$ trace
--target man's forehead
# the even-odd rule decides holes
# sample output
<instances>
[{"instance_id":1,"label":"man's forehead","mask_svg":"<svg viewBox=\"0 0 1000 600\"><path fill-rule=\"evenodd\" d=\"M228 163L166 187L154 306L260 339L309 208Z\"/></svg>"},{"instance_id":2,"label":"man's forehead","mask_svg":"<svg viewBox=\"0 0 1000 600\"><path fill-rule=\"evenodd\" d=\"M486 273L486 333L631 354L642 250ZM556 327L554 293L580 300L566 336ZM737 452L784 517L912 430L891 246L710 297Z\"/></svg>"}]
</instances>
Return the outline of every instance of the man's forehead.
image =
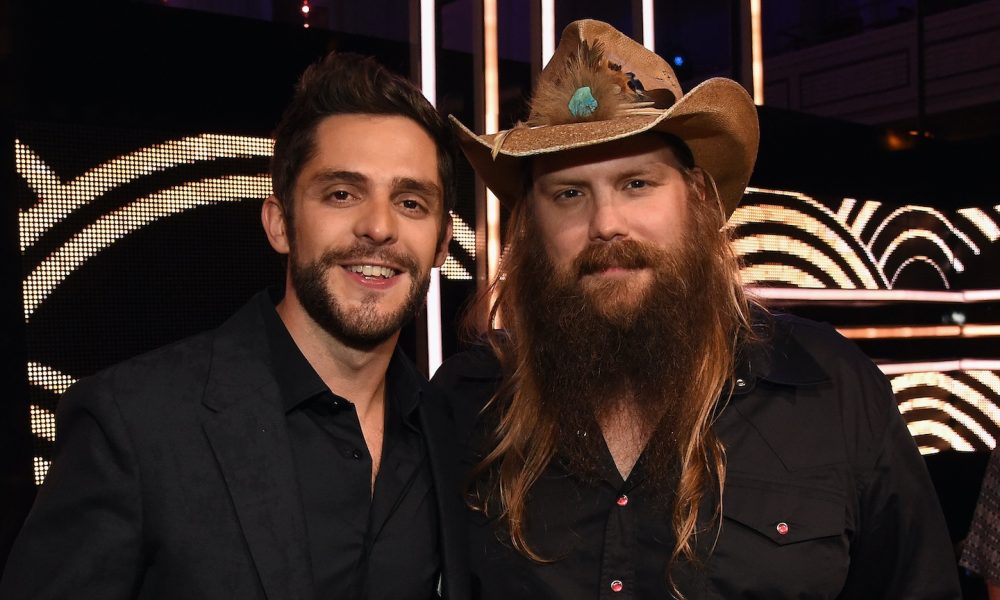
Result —
<instances>
[{"instance_id":1,"label":"man's forehead","mask_svg":"<svg viewBox=\"0 0 1000 600\"><path fill-rule=\"evenodd\" d=\"M621 166L662 163L677 168L681 166L673 147L665 136L655 133L644 133L639 135L603 144L538 155L532 158L526 174L532 182L564 172L574 170L580 167L602 166L611 162Z\"/></svg>"},{"instance_id":2,"label":"man's forehead","mask_svg":"<svg viewBox=\"0 0 1000 600\"><path fill-rule=\"evenodd\" d=\"M418 122L407 116L354 113L327 115L319 122L313 133L311 151L299 174L300 180L329 178L330 173L362 173L367 179L388 181L403 179L425 181L441 187L439 147L434 139Z\"/></svg>"}]
</instances>

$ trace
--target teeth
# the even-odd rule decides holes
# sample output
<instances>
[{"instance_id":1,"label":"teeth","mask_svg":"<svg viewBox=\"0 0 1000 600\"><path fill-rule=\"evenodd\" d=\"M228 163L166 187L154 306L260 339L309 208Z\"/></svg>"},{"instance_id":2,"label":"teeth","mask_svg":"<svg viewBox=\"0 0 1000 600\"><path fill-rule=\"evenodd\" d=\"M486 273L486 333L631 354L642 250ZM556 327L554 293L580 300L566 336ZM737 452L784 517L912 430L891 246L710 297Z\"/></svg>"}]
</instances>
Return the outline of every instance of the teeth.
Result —
<instances>
[{"instance_id":1,"label":"teeth","mask_svg":"<svg viewBox=\"0 0 1000 600\"><path fill-rule=\"evenodd\" d=\"M393 269L386 267L374 265L351 265L346 268L352 272L360 274L366 277L375 277L388 278L394 276L395 272Z\"/></svg>"}]
</instances>

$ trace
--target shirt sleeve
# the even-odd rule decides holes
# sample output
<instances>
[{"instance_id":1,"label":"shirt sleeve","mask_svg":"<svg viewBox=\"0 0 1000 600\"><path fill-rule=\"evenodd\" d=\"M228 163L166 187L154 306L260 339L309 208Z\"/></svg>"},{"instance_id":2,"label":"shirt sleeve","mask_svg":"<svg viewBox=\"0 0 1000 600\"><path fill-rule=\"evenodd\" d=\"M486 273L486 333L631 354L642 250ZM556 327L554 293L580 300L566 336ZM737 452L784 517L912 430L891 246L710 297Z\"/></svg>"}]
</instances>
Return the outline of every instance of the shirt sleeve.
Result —
<instances>
[{"instance_id":1,"label":"shirt sleeve","mask_svg":"<svg viewBox=\"0 0 1000 600\"><path fill-rule=\"evenodd\" d=\"M79 381L61 398L57 415L57 436L53 463L9 556L0 586L0 597L12 600L29 599L93 598L112 599L133 597L141 580L141 501L138 470L132 447L109 385L100 377Z\"/></svg>"},{"instance_id":2,"label":"shirt sleeve","mask_svg":"<svg viewBox=\"0 0 1000 600\"><path fill-rule=\"evenodd\" d=\"M1000 583L1000 450L995 449L991 455L980 490L979 497L969 531L964 543L960 565L978 574L994 584Z\"/></svg>"},{"instance_id":3,"label":"shirt sleeve","mask_svg":"<svg viewBox=\"0 0 1000 600\"><path fill-rule=\"evenodd\" d=\"M878 377L879 392L873 400L885 407L884 428L875 432L873 448L876 452L871 469L860 481L855 536L851 544L851 566L849 576L841 598L919 599L924 600L961 598L954 552L936 493L921 455L899 412L888 384L882 377Z\"/></svg>"}]
</instances>

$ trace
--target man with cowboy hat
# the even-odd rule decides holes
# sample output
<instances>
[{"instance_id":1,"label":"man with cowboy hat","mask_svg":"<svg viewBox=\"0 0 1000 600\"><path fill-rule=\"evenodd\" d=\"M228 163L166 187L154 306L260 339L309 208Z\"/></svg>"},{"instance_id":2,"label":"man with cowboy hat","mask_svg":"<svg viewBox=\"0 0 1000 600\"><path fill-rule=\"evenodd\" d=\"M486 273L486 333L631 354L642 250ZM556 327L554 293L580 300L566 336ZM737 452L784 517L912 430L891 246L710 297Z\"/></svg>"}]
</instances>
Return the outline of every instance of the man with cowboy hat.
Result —
<instances>
[{"instance_id":1,"label":"man with cowboy hat","mask_svg":"<svg viewBox=\"0 0 1000 600\"><path fill-rule=\"evenodd\" d=\"M828 327L797 318L770 315L745 296L726 224L750 178L760 138L755 107L742 87L727 79L710 79L684 95L668 63L603 22L579 21L568 26L552 59L540 75L527 121L499 134L478 136L454 121L466 157L511 213L491 322L504 326L481 347L450 358L434 378L452 397L469 468L470 558L479 595L485 598L805 598L958 598L954 557L934 490L885 379L870 361Z\"/></svg>"}]
</instances>

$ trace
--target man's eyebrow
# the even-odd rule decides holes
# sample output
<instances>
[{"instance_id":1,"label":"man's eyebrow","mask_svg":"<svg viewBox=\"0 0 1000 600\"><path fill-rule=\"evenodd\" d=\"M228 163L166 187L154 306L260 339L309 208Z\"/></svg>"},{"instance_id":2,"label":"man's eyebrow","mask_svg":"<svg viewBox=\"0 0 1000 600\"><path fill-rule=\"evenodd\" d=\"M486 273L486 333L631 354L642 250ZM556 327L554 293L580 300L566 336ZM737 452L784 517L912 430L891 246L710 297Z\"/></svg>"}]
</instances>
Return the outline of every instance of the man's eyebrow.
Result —
<instances>
[{"instance_id":1,"label":"man's eyebrow","mask_svg":"<svg viewBox=\"0 0 1000 600\"><path fill-rule=\"evenodd\" d=\"M440 198L442 195L441 187L432 181L422 180L406 177L396 177L392 183L392 188L396 190L405 191L418 194L430 198Z\"/></svg>"},{"instance_id":2,"label":"man's eyebrow","mask_svg":"<svg viewBox=\"0 0 1000 600\"><path fill-rule=\"evenodd\" d=\"M369 184L369 178L362 174L357 172L340 170L324 170L317 173L312 177L312 181L319 183L340 182L361 185Z\"/></svg>"},{"instance_id":3,"label":"man's eyebrow","mask_svg":"<svg viewBox=\"0 0 1000 600\"><path fill-rule=\"evenodd\" d=\"M661 164L657 163L652 163L632 168L622 172L618 176L619 179L625 179L641 177L655 175L661 171Z\"/></svg>"},{"instance_id":4,"label":"man's eyebrow","mask_svg":"<svg viewBox=\"0 0 1000 600\"><path fill-rule=\"evenodd\" d=\"M544 176L536 180L543 188L560 187L588 187L589 183L586 179L557 176L551 176L547 178Z\"/></svg>"}]
</instances>

